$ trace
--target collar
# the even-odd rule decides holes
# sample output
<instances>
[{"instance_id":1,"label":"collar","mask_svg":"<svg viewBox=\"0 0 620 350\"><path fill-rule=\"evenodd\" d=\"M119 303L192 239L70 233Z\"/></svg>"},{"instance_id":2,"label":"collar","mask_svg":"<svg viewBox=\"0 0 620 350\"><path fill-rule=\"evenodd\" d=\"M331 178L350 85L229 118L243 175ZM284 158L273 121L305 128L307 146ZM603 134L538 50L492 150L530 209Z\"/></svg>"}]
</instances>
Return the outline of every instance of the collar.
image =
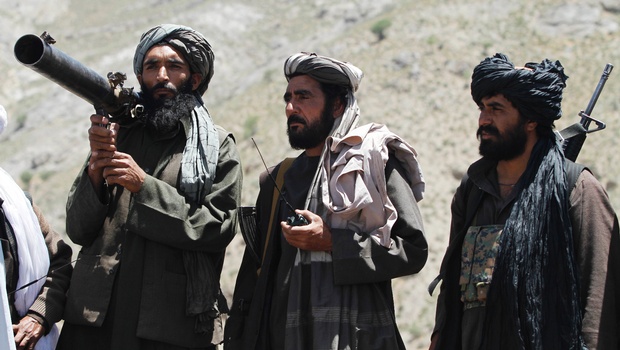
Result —
<instances>
[{"instance_id":1,"label":"collar","mask_svg":"<svg viewBox=\"0 0 620 350\"><path fill-rule=\"evenodd\" d=\"M471 164L467 171L467 175L474 185L481 189L483 191L499 199L501 199L497 177L496 166L497 166L497 162L484 157ZM503 199L506 203L512 202L517 196L518 192L513 191L511 195Z\"/></svg>"}]
</instances>

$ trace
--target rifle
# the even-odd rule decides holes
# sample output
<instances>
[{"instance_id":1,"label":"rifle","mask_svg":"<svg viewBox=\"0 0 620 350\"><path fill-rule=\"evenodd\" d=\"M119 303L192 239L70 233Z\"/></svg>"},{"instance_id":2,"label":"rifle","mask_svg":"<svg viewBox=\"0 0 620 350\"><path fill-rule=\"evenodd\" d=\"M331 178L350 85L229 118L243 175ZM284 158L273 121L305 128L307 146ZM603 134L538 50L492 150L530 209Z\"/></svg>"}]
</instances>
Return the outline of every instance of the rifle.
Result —
<instances>
[{"instance_id":1,"label":"rifle","mask_svg":"<svg viewBox=\"0 0 620 350\"><path fill-rule=\"evenodd\" d=\"M23 36L17 40L14 49L15 57L19 62L58 84L65 89L92 104L99 115L108 115L112 120L116 119L120 123L128 122L142 113L144 108L140 103L141 99L139 94L133 91L133 88L122 87L127 75L119 72L111 72L107 74L107 79L51 45L56 42L46 31L40 36L29 34Z\"/></svg>"},{"instance_id":2,"label":"rifle","mask_svg":"<svg viewBox=\"0 0 620 350\"><path fill-rule=\"evenodd\" d=\"M591 114L609 76L614 66L608 63L605 67L595 90L585 110L580 111L579 115L581 118L580 122L572 125L559 132L559 134L562 139L562 145L565 157L571 161L575 161L585 141L587 134L597 131L605 129L606 125L605 123L592 117ZM597 125L596 129L588 130L592 121Z\"/></svg>"}]
</instances>

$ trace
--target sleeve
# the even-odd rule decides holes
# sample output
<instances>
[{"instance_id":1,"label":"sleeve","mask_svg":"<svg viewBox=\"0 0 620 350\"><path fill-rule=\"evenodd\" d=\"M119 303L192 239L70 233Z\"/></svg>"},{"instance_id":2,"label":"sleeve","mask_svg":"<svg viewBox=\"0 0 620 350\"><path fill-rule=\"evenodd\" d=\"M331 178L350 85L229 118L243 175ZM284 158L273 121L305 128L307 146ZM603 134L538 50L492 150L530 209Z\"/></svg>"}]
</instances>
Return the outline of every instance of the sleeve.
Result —
<instances>
[{"instance_id":1,"label":"sleeve","mask_svg":"<svg viewBox=\"0 0 620 350\"><path fill-rule=\"evenodd\" d=\"M64 309L66 294L73 269L71 265L72 248L64 242L59 234L52 229L38 208L34 205L34 210L39 221L40 225L50 257L50 265L46 280L40 293L29 310L27 314L33 317L43 324L48 333L52 325L61 320Z\"/></svg>"},{"instance_id":2,"label":"sleeve","mask_svg":"<svg viewBox=\"0 0 620 350\"><path fill-rule=\"evenodd\" d=\"M69 192L66 208L66 232L71 241L79 245L86 246L90 245L97 236L108 211L108 205L100 200L94 190L87 173L88 158L80 173L75 180Z\"/></svg>"},{"instance_id":3,"label":"sleeve","mask_svg":"<svg viewBox=\"0 0 620 350\"><path fill-rule=\"evenodd\" d=\"M127 224L127 229L148 239L183 250L197 250L218 253L223 251L230 242L236 232L237 218L236 214L241 195L242 179L242 169L234 140L231 134L225 135L220 134L220 149L214 182L211 191L205 196L200 205L193 204L176 188L151 176L147 176L142 188L134 194L129 209Z\"/></svg>"},{"instance_id":4,"label":"sleeve","mask_svg":"<svg viewBox=\"0 0 620 350\"><path fill-rule=\"evenodd\" d=\"M617 216L614 211L607 195L602 186L589 171L582 171L570 196L571 207L570 212L574 237L576 258L579 270L581 299L583 314L582 333L589 349L617 349L620 344L618 331L620 327L620 240Z\"/></svg>"},{"instance_id":5,"label":"sleeve","mask_svg":"<svg viewBox=\"0 0 620 350\"><path fill-rule=\"evenodd\" d=\"M452 242L453 239L465 224L465 210L466 212L464 197L464 193L465 191L467 178L463 178L461 184L457 189L451 204L451 220L449 242ZM446 323L447 304L446 297L447 293L445 289L445 284L443 281L440 286L440 290L437 299L435 320L435 324L432 335L434 335L441 331ZM444 261L448 256L444 256Z\"/></svg>"},{"instance_id":6,"label":"sleeve","mask_svg":"<svg viewBox=\"0 0 620 350\"><path fill-rule=\"evenodd\" d=\"M264 295L264 290L257 291L258 271L260 267L260 263L253 258L246 246L241 264L238 270L234 291L232 304L225 328L224 345L224 349L229 350L236 349L244 349L243 336L250 334L257 326L261 322L249 317L251 301L258 295ZM260 174L259 183L259 192L256 203L257 215L257 229L259 252L263 252L266 242L267 235L261 233L266 231L267 223L261 225L260 218L267 219L271 212L271 205L273 190L273 186L271 182L267 182L268 173L264 172ZM279 165L275 168L279 169Z\"/></svg>"},{"instance_id":7,"label":"sleeve","mask_svg":"<svg viewBox=\"0 0 620 350\"><path fill-rule=\"evenodd\" d=\"M398 213L397 221L392 229L391 236L394 242L389 249L381 246L366 233L342 229L333 229L333 244L332 253L335 284L340 285L387 281L393 278L413 274L419 272L425 264L428 256L428 245L424 235L422 218L416 201L409 185L406 180L403 169L398 162L390 158L386 167L387 188L389 197Z\"/></svg>"}]
</instances>

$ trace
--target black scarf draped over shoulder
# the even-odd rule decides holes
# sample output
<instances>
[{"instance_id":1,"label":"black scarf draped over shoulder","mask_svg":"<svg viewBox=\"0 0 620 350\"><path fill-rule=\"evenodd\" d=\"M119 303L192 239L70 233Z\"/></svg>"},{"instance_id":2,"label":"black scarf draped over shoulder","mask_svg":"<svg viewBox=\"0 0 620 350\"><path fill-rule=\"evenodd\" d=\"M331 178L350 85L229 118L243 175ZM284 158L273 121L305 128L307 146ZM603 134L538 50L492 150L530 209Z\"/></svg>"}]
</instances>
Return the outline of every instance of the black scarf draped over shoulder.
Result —
<instances>
[{"instance_id":1,"label":"black scarf draped over shoulder","mask_svg":"<svg viewBox=\"0 0 620 350\"><path fill-rule=\"evenodd\" d=\"M579 302L577 268L574 255L571 224L568 212L568 191L566 182L565 161L560 145L551 139L540 139L534 148L528 166L519 183L521 192L515 203L500 240L500 246L487 302L487 316L485 322L484 349L514 348L519 349L586 349L581 334L581 310Z\"/></svg>"},{"instance_id":2,"label":"black scarf draped over shoulder","mask_svg":"<svg viewBox=\"0 0 620 350\"><path fill-rule=\"evenodd\" d=\"M569 216L569 193L566 180L565 159L560 145L552 134L541 137L534 147L527 166L517 185L520 192L514 204L500 240L500 245L488 295L483 340L483 349L585 349L581 333L582 322L577 271L573 247L571 222ZM515 106L522 117L551 129L554 121L561 117L562 92L567 78L559 61L544 60L540 63L528 63L523 67L517 67L504 55L499 53L485 59L474 69L471 86L473 100L478 104L486 97L501 94Z\"/></svg>"}]
</instances>

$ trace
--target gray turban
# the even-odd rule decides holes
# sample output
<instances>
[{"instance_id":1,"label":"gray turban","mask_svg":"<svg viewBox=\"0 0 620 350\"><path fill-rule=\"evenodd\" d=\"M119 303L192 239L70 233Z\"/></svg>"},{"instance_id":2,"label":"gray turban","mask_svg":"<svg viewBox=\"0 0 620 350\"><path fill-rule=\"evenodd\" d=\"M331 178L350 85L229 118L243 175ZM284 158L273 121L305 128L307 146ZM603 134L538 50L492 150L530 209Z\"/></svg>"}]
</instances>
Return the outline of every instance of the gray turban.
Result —
<instances>
[{"instance_id":1,"label":"gray turban","mask_svg":"<svg viewBox=\"0 0 620 350\"><path fill-rule=\"evenodd\" d=\"M311 53L302 52L293 55L286 60L284 67L284 72L287 80L296 75L307 75L322 83L347 86L351 89L352 92L356 92L363 77L363 72L357 67L347 62L340 61L335 59Z\"/></svg>"},{"instance_id":2,"label":"gray turban","mask_svg":"<svg viewBox=\"0 0 620 350\"><path fill-rule=\"evenodd\" d=\"M188 62L192 73L198 73L202 75L202 79L197 91L201 97L207 89L214 72L213 64L214 62L214 55L211 46L202 34L188 27L172 24L162 24L149 30L142 35L139 43L136 49L133 62L134 72L137 75L142 73L144 57L149 49L155 45L160 44L168 44L181 53Z\"/></svg>"},{"instance_id":3,"label":"gray turban","mask_svg":"<svg viewBox=\"0 0 620 350\"><path fill-rule=\"evenodd\" d=\"M567 78L559 61L553 62L547 59L539 63L527 63L524 68L516 68L506 55L498 53L492 57L488 57L476 66L472 75L471 92L473 100L479 105L483 98L499 94L504 95L519 111L523 117L541 124L551 126L555 120L561 118L562 114L561 108L562 94Z\"/></svg>"}]
</instances>

